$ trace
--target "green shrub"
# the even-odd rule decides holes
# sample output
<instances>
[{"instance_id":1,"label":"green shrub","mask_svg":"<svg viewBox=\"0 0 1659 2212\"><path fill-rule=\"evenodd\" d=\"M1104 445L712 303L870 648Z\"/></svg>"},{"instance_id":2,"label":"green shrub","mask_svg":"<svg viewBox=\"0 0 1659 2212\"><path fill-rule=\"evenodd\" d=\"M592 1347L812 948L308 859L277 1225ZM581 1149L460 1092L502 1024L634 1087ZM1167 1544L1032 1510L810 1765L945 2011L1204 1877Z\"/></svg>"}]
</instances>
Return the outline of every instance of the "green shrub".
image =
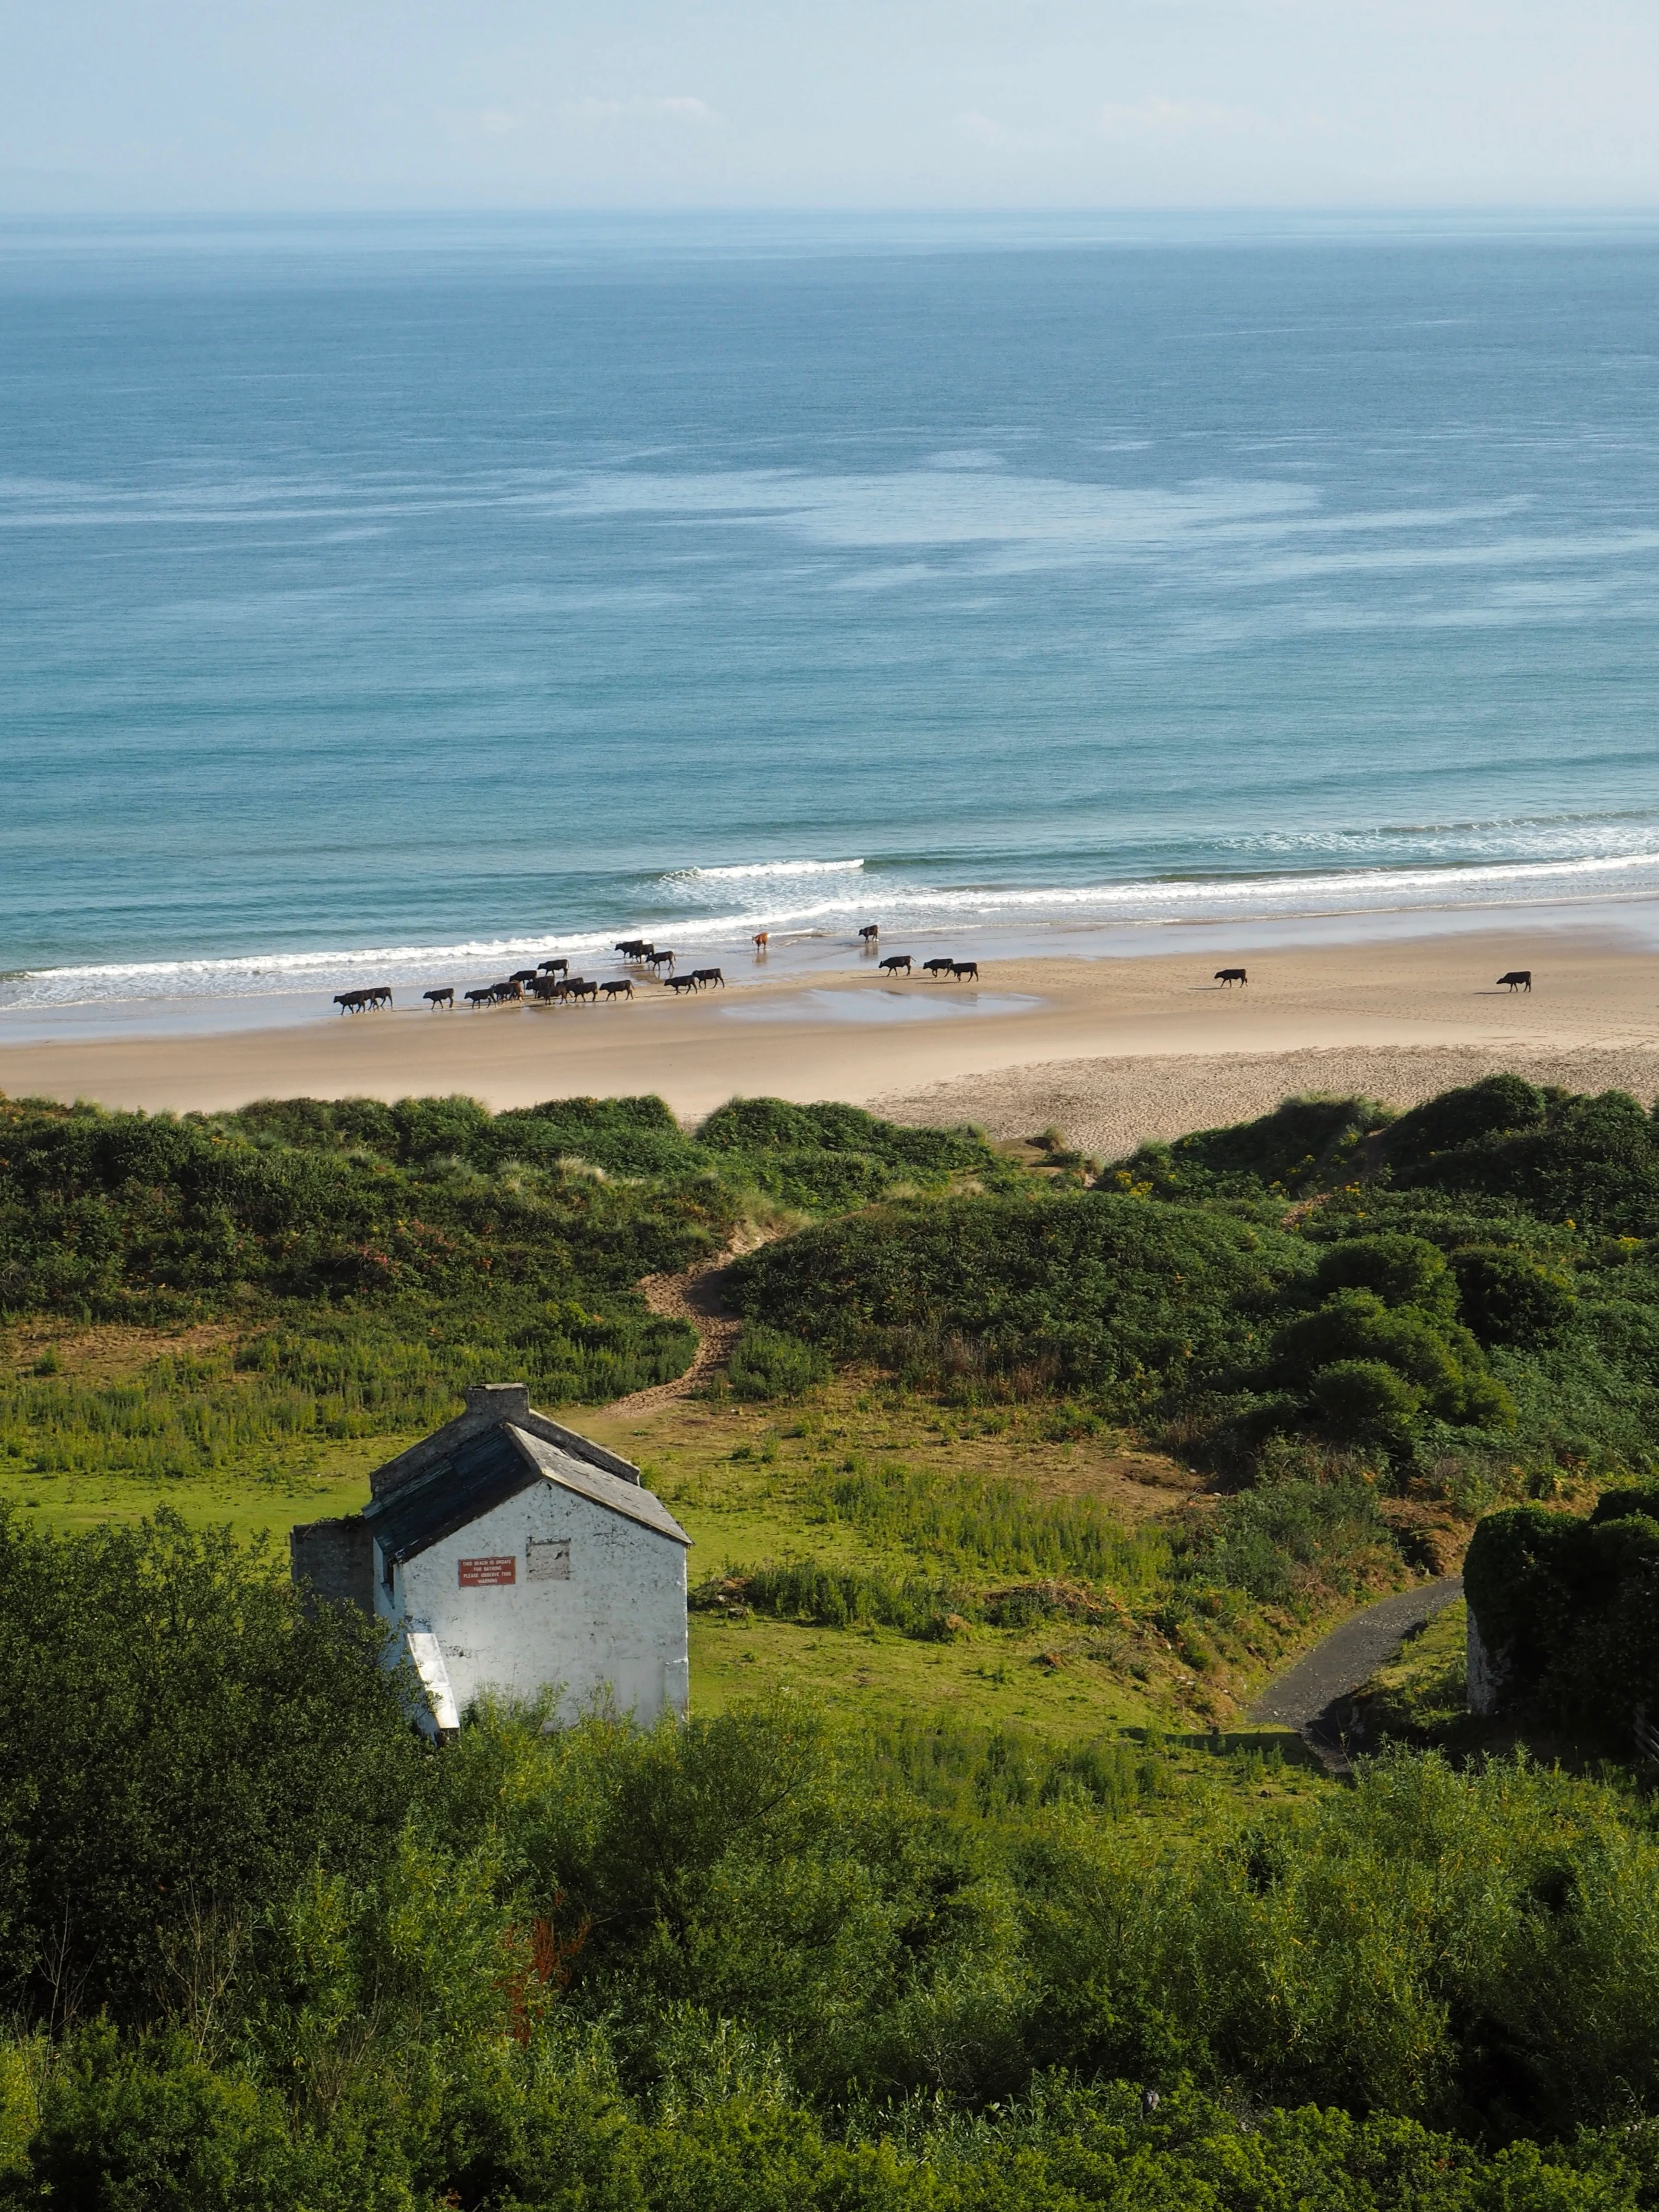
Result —
<instances>
[{"instance_id":1,"label":"green shrub","mask_svg":"<svg viewBox=\"0 0 1659 2212\"><path fill-rule=\"evenodd\" d=\"M1359 1168L1366 1134L1390 1120L1389 1109L1364 1098L1289 1098L1267 1115L1245 1124L1194 1133L1167 1145L1144 1145L1117 1171L1124 1187L1147 1182L1160 1197L1176 1199L1252 1193L1267 1188L1291 1196L1340 1183Z\"/></svg>"},{"instance_id":2,"label":"green shrub","mask_svg":"<svg viewBox=\"0 0 1659 2212\"><path fill-rule=\"evenodd\" d=\"M1274 1372L1296 1387L1310 1388L1314 1376L1337 1364L1381 1364L1394 1370L1418 1393L1426 1410L1447 1423L1480 1426L1506 1425L1514 1417L1507 1395L1487 1373L1479 1347L1468 1332L1456 1324L1410 1307L1389 1308L1372 1291L1352 1290L1335 1292L1320 1306L1286 1324L1273 1341Z\"/></svg>"},{"instance_id":3,"label":"green shrub","mask_svg":"<svg viewBox=\"0 0 1659 2212\"><path fill-rule=\"evenodd\" d=\"M137 1528L104 1525L74 1538L38 1534L0 1516L0 1640L8 1655L9 1693L0 1720L6 1839L0 1875L9 2000L46 2013L143 2018L158 1990L210 1929L248 1938L253 1921L323 1855L342 1869L368 1873L388 1848L422 1789L425 1766L392 1680L375 1662L381 1632L333 1607L307 1620L267 1558L221 1536L192 1534L170 1513Z\"/></svg>"},{"instance_id":4,"label":"green shrub","mask_svg":"<svg viewBox=\"0 0 1659 2212\"><path fill-rule=\"evenodd\" d=\"M1258 1332L1284 1284L1309 1265L1304 1247L1291 1237L1219 1215L1096 1192L1012 1198L985 1195L868 1212L811 1230L755 1253L733 1269L734 1296L746 1314L770 1318L837 1355L875 1354L914 1378L1024 1389L1088 1388L1127 1408L1146 1405L1172 1388L1202 1387L1258 1358Z\"/></svg>"},{"instance_id":5,"label":"green shrub","mask_svg":"<svg viewBox=\"0 0 1659 2212\"><path fill-rule=\"evenodd\" d=\"M1302 1607L1339 1594L1352 1596L1372 1575L1397 1579L1402 1564L1371 1486L1358 1480L1328 1483L1294 1480L1275 1482L1229 1498L1188 1538L1188 1573L1240 1590L1260 1602Z\"/></svg>"},{"instance_id":6,"label":"green shrub","mask_svg":"<svg viewBox=\"0 0 1659 2212\"><path fill-rule=\"evenodd\" d=\"M1323 1248L1319 1255L1316 1280L1322 1294L1353 1288L1370 1291L1387 1306L1412 1306L1437 1317L1453 1317L1457 1305L1458 1283L1449 1272L1445 1258L1435 1245L1419 1237L1385 1234L1352 1237Z\"/></svg>"},{"instance_id":7,"label":"green shrub","mask_svg":"<svg viewBox=\"0 0 1659 2212\"><path fill-rule=\"evenodd\" d=\"M1651 1488L1609 1492L1588 1520L1529 1505L1491 1514L1478 1524L1465 1563L1468 1606L1488 1653L1501 1675L1504 1704L1561 1720L1589 1741L1628 1756L1637 1710L1659 1711L1659 1498Z\"/></svg>"},{"instance_id":8,"label":"green shrub","mask_svg":"<svg viewBox=\"0 0 1659 2212\"><path fill-rule=\"evenodd\" d=\"M1547 1114L1546 1094L1523 1079L1502 1073L1443 1093L1401 1115L1389 1127L1383 1142L1386 1157L1395 1167L1417 1164L1496 1135L1539 1127Z\"/></svg>"},{"instance_id":9,"label":"green shrub","mask_svg":"<svg viewBox=\"0 0 1659 2212\"><path fill-rule=\"evenodd\" d=\"M752 1400L798 1397L830 1380L833 1368L827 1354L818 1347L752 1320L744 1322L726 1365L726 1385L736 1397Z\"/></svg>"},{"instance_id":10,"label":"green shrub","mask_svg":"<svg viewBox=\"0 0 1659 2212\"><path fill-rule=\"evenodd\" d=\"M1540 1265L1521 1251L1501 1248L1466 1249L1455 1254L1453 1261L1463 1316L1475 1335L1484 1343L1531 1348L1559 1341L1574 1318L1576 1299L1569 1279L1559 1272Z\"/></svg>"},{"instance_id":11,"label":"green shrub","mask_svg":"<svg viewBox=\"0 0 1659 2212\"><path fill-rule=\"evenodd\" d=\"M1308 1389L1322 1425L1334 1437L1358 1441L1375 1439L1394 1449L1404 1448L1423 1401L1423 1391L1407 1382L1395 1368L1377 1360L1352 1358L1332 1362L1314 1372Z\"/></svg>"}]
</instances>

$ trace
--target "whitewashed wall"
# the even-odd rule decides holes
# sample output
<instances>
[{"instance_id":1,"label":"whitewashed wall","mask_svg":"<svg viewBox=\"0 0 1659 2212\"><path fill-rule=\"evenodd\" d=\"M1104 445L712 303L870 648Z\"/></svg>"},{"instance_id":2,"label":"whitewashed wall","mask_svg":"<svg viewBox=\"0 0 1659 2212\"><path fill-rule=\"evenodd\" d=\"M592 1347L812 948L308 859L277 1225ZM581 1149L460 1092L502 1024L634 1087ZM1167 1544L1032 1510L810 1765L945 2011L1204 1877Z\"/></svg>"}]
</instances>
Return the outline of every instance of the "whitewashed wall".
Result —
<instances>
[{"instance_id":1,"label":"whitewashed wall","mask_svg":"<svg viewBox=\"0 0 1659 2212\"><path fill-rule=\"evenodd\" d=\"M434 1633L459 1711L485 1690L520 1698L556 1687L559 1717L568 1721L599 1698L647 1726L666 1710L684 1717L689 1706L685 1548L681 1543L546 1480L539 1482L395 1569L390 1592L376 1557L376 1608L396 1625ZM462 1581L462 1562L513 1561L513 1582Z\"/></svg>"}]
</instances>

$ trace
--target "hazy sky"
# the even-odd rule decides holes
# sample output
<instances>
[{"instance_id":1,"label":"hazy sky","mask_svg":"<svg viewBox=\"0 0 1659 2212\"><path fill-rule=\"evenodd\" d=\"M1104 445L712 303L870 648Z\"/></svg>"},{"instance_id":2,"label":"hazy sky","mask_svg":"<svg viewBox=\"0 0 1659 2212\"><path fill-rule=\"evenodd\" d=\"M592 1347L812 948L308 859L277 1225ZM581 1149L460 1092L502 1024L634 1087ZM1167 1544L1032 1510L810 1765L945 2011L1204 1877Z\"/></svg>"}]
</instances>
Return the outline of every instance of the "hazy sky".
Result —
<instances>
[{"instance_id":1,"label":"hazy sky","mask_svg":"<svg viewBox=\"0 0 1659 2212\"><path fill-rule=\"evenodd\" d=\"M1036 207L1659 203L1659 8L1655 0L0 0L0 210L206 210L559 206Z\"/></svg>"}]
</instances>

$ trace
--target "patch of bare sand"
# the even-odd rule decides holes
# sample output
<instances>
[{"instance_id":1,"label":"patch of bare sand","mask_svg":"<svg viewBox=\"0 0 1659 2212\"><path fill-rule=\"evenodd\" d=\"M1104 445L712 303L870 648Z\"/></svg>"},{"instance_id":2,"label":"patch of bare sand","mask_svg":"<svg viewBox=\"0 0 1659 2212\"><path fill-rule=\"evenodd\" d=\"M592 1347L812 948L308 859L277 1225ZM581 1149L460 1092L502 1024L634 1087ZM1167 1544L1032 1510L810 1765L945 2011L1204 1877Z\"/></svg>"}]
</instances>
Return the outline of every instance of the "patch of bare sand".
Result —
<instances>
[{"instance_id":1,"label":"patch of bare sand","mask_svg":"<svg viewBox=\"0 0 1659 2212\"><path fill-rule=\"evenodd\" d=\"M973 1122L997 1139L1024 1138L1056 1124L1074 1146L1105 1159L1121 1158L1146 1139L1161 1139L1258 1117L1289 1097L1308 1093L1371 1096L1400 1109L1500 1070L1583 1092L1620 1088L1647 1103L1659 1092L1659 1047L1628 1045L1538 1050L1518 1045L1336 1046L1266 1053L1069 1059L988 1071L872 1100L872 1109L901 1122L933 1126Z\"/></svg>"}]
</instances>

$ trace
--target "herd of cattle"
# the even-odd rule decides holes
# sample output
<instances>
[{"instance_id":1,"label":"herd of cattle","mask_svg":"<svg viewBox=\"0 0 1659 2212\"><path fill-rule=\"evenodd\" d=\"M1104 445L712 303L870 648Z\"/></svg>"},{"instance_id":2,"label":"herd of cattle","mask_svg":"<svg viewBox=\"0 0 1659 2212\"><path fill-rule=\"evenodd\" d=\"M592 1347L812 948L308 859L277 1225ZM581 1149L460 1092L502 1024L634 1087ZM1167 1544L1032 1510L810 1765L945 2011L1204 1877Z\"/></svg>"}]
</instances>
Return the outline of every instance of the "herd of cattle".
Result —
<instances>
[{"instance_id":1,"label":"herd of cattle","mask_svg":"<svg viewBox=\"0 0 1659 2212\"><path fill-rule=\"evenodd\" d=\"M627 975L600 981L570 974L568 958L553 957L492 983L465 991L461 1000L473 1008L523 1002L526 998L544 1003L613 1001L635 996L635 977ZM714 965L676 973L677 954L672 948L659 948L647 940L633 939L618 942L613 948L638 971L648 970L677 995L726 985L721 969ZM333 1000L343 1014L393 1006L392 987L382 985L341 992ZM938 980L979 979L975 962L937 957L920 963L921 970ZM422 996L431 1009L453 1009L458 997L453 986L427 989ZM890 975L913 973L912 957L901 954L883 958L878 966ZM872 950L879 928L871 924L859 932L865 945ZM756 938L757 950L765 951L766 933Z\"/></svg>"},{"instance_id":2,"label":"herd of cattle","mask_svg":"<svg viewBox=\"0 0 1659 2212\"><path fill-rule=\"evenodd\" d=\"M570 974L568 959L555 957L492 983L465 991L461 1000L474 1008L521 1002L527 999L544 1003L613 1001L635 996L635 980L629 975L600 981ZM659 949L643 940L629 939L614 947L632 963L660 976L668 988L677 994L725 986L720 967L705 967L675 974L677 954L670 948ZM394 1004L390 986L378 986L338 993L334 1000L343 1013L354 1013ZM430 1008L453 1009L458 998L453 986L427 989L422 995Z\"/></svg>"},{"instance_id":3,"label":"herd of cattle","mask_svg":"<svg viewBox=\"0 0 1659 2212\"><path fill-rule=\"evenodd\" d=\"M463 1000L474 1008L521 1002L527 998L544 1003L613 1001L635 996L634 977L626 976L599 981L570 975L567 958L552 957L495 982L465 991ZM676 995L725 985L720 967L702 967L676 974L677 953L638 938L618 942L613 948L638 971L649 969ZM921 972L937 980L979 980L977 963L939 956L917 963L908 955L890 955L880 959L879 969L890 976ZM380 985L341 992L333 1000L343 1014L392 1006L392 987ZM430 1008L453 1009L457 1000L453 987L427 989L422 995ZM1247 969L1237 966L1215 971L1213 981L1221 987L1248 986ZM1531 992L1531 970L1510 970L1498 979L1498 987ZM858 932L866 951L876 951L879 934L878 925L867 925ZM767 951L768 933L761 932L753 939L757 956Z\"/></svg>"}]
</instances>

